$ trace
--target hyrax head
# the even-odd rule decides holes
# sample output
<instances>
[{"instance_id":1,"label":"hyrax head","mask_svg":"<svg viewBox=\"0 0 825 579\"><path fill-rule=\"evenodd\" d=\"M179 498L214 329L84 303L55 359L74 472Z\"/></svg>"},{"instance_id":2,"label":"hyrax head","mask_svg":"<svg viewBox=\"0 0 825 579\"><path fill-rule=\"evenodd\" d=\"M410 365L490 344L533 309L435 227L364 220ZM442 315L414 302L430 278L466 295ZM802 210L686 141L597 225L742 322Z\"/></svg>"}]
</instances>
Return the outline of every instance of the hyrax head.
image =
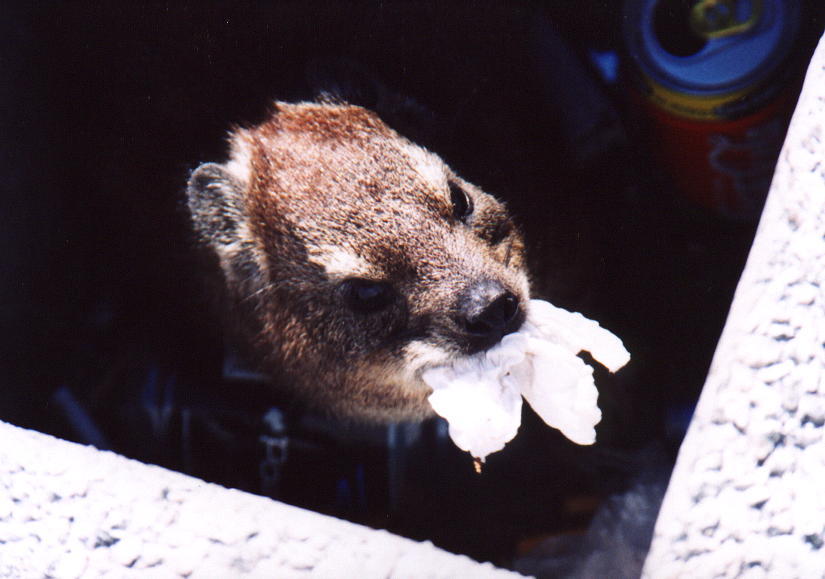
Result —
<instances>
[{"instance_id":1,"label":"hyrax head","mask_svg":"<svg viewBox=\"0 0 825 579\"><path fill-rule=\"evenodd\" d=\"M385 421L420 419L432 414L427 399L430 390L419 377L423 368L489 348L522 324L528 295L522 239L501 202L455 175L439 157L399 136L372 113L360 107L338 104L278 104L271 118L255 128L236 130L231 136L230 160L224 164L204 164L192 173L187 198L197 232L218 256L234 316L239 316L266 367L308 399L341 415Z\"/></svg>"}]
</instances>

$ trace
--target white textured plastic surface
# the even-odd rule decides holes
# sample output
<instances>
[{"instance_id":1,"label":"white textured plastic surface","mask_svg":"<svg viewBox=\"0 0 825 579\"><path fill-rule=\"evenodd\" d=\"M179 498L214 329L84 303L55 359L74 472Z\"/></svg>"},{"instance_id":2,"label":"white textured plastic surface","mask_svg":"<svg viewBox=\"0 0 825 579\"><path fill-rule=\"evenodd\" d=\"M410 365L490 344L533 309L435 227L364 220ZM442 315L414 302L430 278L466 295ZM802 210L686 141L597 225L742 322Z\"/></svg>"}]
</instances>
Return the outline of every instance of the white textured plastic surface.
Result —
<instances>
[{"instance_id":1,"label":"white textured plastic surface","mask_svg":"<svg viewBox=\"0 0 825 579\"><path fill-rule=\"evenodd\" d=\"M272 578L316 577L320 578L455 577L505 578L522 576L437 549L431 543L420 543L220 486L115 455L0 423L0 577L19 579L51 577L66 579L80 577L225 578L229 577Z\"/></svg>"}]
</instances>

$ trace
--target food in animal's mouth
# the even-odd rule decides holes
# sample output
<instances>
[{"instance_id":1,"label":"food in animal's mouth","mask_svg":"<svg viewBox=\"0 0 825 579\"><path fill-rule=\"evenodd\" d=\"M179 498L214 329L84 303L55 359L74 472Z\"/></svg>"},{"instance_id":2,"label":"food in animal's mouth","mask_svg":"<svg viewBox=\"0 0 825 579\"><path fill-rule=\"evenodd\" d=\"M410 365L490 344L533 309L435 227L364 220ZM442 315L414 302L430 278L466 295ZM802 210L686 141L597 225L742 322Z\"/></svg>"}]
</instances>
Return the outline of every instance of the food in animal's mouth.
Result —
<instances>
[{"instance_id":1,"label":"food in animal's mouth","mask_svg":"<svg viewBox=\"0 0 825 579\"><path fill-rule=\"evenodd\" d=\"M450 436L458 447L469 452L482 463L489 454L501 450L516 434L521 422L522 396L549 426L556 428L573 442L584 445L593 444L596 438L595 425L601 420L601 412L597 404L598 393L593 378L593 369L577 356L582 351L587 351L611 372L616 372L629 361L630 356L619 338L581 314L567 311L541 300L530 300L526 322L518 332L505 336L500 343L487 351L453 361L448 365L429 368L422 373L422 379L434 390L428 399L434 411L448 421Z\"/></svg>"}]
</instances>

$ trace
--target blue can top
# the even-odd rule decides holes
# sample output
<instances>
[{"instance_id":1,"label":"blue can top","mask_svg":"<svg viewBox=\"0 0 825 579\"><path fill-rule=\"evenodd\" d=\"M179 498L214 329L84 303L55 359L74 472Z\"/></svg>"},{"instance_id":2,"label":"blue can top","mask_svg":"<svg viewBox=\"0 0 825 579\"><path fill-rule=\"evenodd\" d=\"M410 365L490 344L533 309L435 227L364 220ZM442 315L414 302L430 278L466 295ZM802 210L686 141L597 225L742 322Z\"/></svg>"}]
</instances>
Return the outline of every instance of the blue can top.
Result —
<instances>
[{"instance_id":1,"label":"blue can top","mask_svg":"<svg viewBox=\"0 0 825 579\"><path fill-rule=\"evenodd\" d=\"M752 21L744 30L719 37L704 36L691 27L690 16L691 3L680 0L630 0L625 4L624 19L624 34L630 54L644 73L655 81L671 89L699 95L721 94L738 91L761 82L774 73L792 47L799 27L799 3L795 1L771 0L736 0L723 3L735 12L732 16L738 22Z\"/></svg>"}]
</instances>

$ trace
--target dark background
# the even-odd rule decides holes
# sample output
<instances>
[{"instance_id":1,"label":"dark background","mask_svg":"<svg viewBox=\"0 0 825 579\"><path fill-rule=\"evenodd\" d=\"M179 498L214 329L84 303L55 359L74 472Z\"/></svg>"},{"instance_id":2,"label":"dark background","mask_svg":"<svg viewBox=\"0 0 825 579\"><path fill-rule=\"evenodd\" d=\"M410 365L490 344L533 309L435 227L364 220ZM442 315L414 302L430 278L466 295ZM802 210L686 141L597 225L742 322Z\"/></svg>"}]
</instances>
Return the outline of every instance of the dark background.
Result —
<instances>
[{"instance_id":1,"label":"dark background","mask_svg":"<svg viewBox=\"0 0 825 579\"><path fill-rule=\"evenodd\" d=\"M616 83L598 75L589 56L595 51L622 55L620 2L583 2L345 2L207 3L5 2L0 9L0 172L0 419L107 448L219 482L381 527L505 565L544 536L582 529L600 501L645 473L666 474L703 381L756 224L726 220L681 199L669 185L667 169L652 162L621 72ZM585 313L622 337L634 360L614 378L597 371L604 417L595 448L577 447L527 413L521 435L503 452L490 457L483 476L473 474L469 458L446 444L435 423L407 432L407 443L387 443L387 434L324 421L316 427L261 385L223 377L221 333L209 311L182 196L187 176L200 162L223 159L228 128L261 121L273 100L309 100L326 87L376 109L394 128L440 154L460 175L507 201L526 233L538 293L558 305ZM262 414L272 405L285 409L292 449L277 487L263 488L260 479ZM822 9L810 7L790 66L804 66L822 29Z\"/></svg>"}]
</instances>

